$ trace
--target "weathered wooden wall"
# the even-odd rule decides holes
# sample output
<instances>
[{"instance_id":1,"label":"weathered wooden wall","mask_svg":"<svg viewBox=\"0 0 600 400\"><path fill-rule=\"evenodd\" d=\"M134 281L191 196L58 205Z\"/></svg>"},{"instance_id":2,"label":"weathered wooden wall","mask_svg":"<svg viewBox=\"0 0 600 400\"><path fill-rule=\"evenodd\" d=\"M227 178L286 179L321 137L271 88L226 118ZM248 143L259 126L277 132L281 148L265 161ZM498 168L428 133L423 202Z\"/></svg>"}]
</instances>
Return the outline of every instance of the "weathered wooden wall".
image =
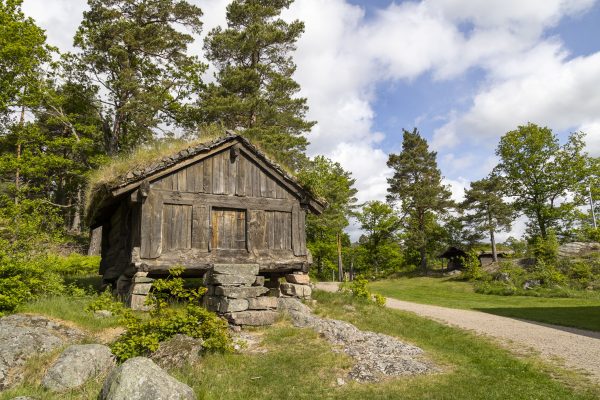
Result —
<instances>
[{"instance_id":1,"label":"weathered wooden wall","mask_svg":"<svg viewBox=\"0 0 600 400\"><path fill-rule=\"evenodd\" d=\"M141 218L140 262L152 265L162 265L174 263L190 266L213 262L268 262L270 266L289 264L298 267L307 253L305 241L305 212L297 195L278 180L270 169L250 155L227 149L154 181L150 181L150 190L142 205Z\"/></svg>"}]
</instances>

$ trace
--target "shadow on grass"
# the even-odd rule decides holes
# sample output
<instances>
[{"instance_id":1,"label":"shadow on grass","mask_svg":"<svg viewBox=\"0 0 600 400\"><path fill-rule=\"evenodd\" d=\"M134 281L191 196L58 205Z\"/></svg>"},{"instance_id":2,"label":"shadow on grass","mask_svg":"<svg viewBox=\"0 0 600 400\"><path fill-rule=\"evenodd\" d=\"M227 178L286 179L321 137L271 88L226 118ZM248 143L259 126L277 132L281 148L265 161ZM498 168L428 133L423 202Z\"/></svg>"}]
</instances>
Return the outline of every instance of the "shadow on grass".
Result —
<instances>
[{"instance_id":1,"label":"shadow on grass","mask_svg":"<svg viewBox=\"0 0 600 400\"><path fill-rule=\"evenodd\" d=\"M553 328L577 334L596 338L600 338L600 306L576 306L572 307L517 307L495 308L473 308L476 310L483 312L501 316L524 320L528 322L536 323L551 324ZM589 334L579 331L582 329L593 331Z\"/></svg>"}]
</instances>

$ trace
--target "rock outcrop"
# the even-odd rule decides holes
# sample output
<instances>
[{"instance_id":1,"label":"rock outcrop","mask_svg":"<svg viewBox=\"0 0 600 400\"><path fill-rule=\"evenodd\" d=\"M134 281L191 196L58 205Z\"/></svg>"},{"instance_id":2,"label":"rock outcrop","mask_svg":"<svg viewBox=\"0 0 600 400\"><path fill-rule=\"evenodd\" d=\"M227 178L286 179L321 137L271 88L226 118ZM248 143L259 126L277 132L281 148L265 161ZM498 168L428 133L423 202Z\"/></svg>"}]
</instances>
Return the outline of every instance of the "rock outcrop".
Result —
<instances>
[{"instance_id":1,"label":"rock outcrop","mask_svg":"<svg viewBox=\"0 0 600 400\"><path fill-rule=\"evenodd\" d=\"M191 364L197 361L201 358L201 352L203 348L203 340L180 334L178 334L165 341L160 343L158 350L153 353L150 357L153 361L161 367L166 369L183 367L186 364Z\"/></svg>"},{"instance_id":2,"label":"rock outcrop","mask_svg":"<svg viewBox=\"0 0 600 400\"><path fill-rule=\"evenodd\" d=\"M87 344L83 345L72 345L65 350L48 370L44 376L41 383L43 387L51 391L63 391L75 388L81 386L89 379L93 378L110 369L115 365L115 358L108 347L100 344Z\"/></svg>"},{"instance_id":3,"label":"rock outcrop","mask_svg":"<svg viewBox=\"0 0 600 400\"><path fill-rule=\"evenodd\" d=\"M600 243L596 243L592 242L591 243L585 242L572 242L570 243L566 243L560 246L558 250L559 256L564 257L583 257L589 255L593 253L600 253Z\"/></svg>"},{"instance_id":4,"label":"rock outcrop","mask_svg":"<svg viewBox=\"0 0 600 400\"><path fill-rule=\"evenodd\" d=\"M84 337L82 332L41 316L18 314L0 318L0 390L4 389L21 380L20 369L31 356L47 353L67 344L79 341Z\"/></svg>"},{"instance_id":5,"label":"rock outcrop","mask_svg":"<svg viewBox=\"0 0 600 400\"><path fill-rule=\"evenodd\" d=\"M192 389L187 385L177 380L168 374L151 360L143 357L136 357L128 360L112 371L104 383L99 399L104 400L193 400L196 398Z\"/></svg>"},{"instance_id":6,"label":"rock outcrop","mask_svg":"<svg viewBox=\"0 0 600 400\"><path fill-rule=\"evenodd\" d=\"M419 348L402 342L393 337L383 334L360 330L348 322L321 318L313 315L307 307L295 299L290 298L280 302L280 307L284 307L292 318L294 326L313 329L322 335L330 342L335 345L338 351L342 351L356 360L356 364L350 372L348 377L359 382L377 381L386 376L412 375L428 373L436 370L433 364L422 359L423 351Z\"/></svg>"}]
</instances>

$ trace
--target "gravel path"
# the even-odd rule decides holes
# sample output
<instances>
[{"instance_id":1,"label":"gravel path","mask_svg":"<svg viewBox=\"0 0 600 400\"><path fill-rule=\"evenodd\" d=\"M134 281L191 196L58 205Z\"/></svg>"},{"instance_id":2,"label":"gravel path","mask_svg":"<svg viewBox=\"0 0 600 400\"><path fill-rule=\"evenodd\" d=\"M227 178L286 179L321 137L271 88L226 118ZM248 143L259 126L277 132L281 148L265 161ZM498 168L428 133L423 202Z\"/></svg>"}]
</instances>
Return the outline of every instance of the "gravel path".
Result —
<instances>
[{"instance_id":1,"label":"gravel path","mask_svg":"<svg viewBox=\"0 0 600 400\"><path fill-rule=\"evenodd\" d=\"M538 351L543 357L550 360L557 358L564 360L566 366L579 370L585 374L589 374L596 383L600 383L600 332L589 331L498 316L478 311L455 309L437 306L427 305L387 298L386 307L411 312L443 323L494 337L513 348L515 344ZM330 282L317 283L317 288L326 291L333 292L337 291L338 283Z\"/></svg>"}]
</instances>

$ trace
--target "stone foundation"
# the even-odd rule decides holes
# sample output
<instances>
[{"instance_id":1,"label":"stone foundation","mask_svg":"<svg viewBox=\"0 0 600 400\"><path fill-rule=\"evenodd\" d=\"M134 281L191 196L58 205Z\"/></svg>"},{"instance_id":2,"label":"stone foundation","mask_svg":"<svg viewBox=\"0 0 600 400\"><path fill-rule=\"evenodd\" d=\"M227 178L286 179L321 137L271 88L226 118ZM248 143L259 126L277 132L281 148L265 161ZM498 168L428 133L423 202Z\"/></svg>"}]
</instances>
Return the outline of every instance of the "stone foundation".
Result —
<instances>
[{"instance_id":1,"label":"stone foundation","mask_svg":"<svg viewBox=\"0 0 600 400\"><path fill-rule=\"evenodd\" d=\"M216 264L212 270L204 277L208 291L204 298L204 305L210 310L225 316L232 325L245 326L256 326L269 325L274 323L278 314L277 309L278 303L277 299L281 296L294 297L305 299L310 298L311 291L308 276L303 274L295 274L286 276L287 282L280 284L278 275L273 275L266 278L258 275L259 266L255 264Z\"/></svg>"},{"instance_id":2,"label":"stone foundation","mask_svg":"<svg viewBox=\"0 0 600 400\"><path fill-rule=\"evenodd\" d=\"M204 275L204 283L207 288L207 292L203 298L203 305L209 310L224 316L232 325L245 326L259 326L273 324L277 318L278 297L290 297L309 300L312 292L308 275L300 272L283 276L286 282L280 283L281 275L271 275L267 277L258 275L260 266L256 264L215 264L211 270ZM152 286L153 279L147 277L147 272L138 272L132 277L122 276L117 280L114 293L130 307L135 310L146 311L150 308L144 304Z\"/></svg>"}]
</instances>

